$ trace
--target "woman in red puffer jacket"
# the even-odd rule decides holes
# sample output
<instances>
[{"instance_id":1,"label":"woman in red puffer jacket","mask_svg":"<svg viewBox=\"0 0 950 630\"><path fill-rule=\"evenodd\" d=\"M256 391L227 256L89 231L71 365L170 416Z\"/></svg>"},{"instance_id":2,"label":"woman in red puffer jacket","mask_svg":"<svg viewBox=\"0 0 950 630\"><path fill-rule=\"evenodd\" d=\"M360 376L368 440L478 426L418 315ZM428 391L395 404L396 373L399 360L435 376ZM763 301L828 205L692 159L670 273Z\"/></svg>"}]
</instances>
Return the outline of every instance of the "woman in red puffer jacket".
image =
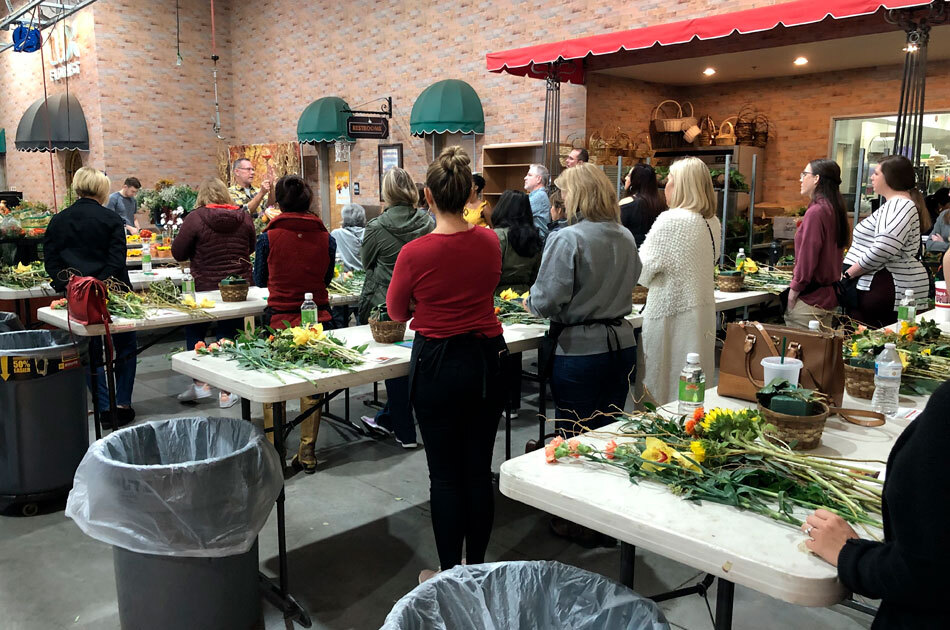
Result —
<instances>
[{"instance_id":1,"label":"woman in red puffer jacket","mask_svg":"<svg viewBox=\"0 0 950 630\"><path fill-rule=\"evenodd\" d=\"M207 178L199 187L196 208L186 216L179 233L172 243L172 254L177 261L189 260L197 291L215 291L220 281L229 276L238 276L253 281L250 257L255 245L255 229L250 215L233 204L226 186L218 178ZM189 351L200 341L204 341L210 324L202 322L185 326L186 346ZM181 401L186 402L209 397L212 391L206 383L196 381L177 398ZM242 318L217 321L216 339L233 338L242 323ZM219 398L220 408L228 408L240 400L238 396L222 391Z\"/></svg>"}]
</instances>

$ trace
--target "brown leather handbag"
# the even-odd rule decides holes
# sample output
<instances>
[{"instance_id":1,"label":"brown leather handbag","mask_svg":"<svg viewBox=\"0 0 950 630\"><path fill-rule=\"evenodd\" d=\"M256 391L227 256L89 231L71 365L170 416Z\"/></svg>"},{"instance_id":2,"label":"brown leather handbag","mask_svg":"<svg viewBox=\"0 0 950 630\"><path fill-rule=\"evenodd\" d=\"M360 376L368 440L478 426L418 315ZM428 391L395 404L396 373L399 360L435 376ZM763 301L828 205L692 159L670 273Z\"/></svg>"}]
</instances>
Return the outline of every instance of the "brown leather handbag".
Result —
<instances>
[{"instance_id":1,"label":"brown leather handbag","mask_svg":"<svg viewBox=\"0 0 950 630\"><path fill-rule=\"evenodd\" d=\"M843 337L832 332L820 332L744 321L728 325L726 338L720 361L719 394L755 402L757 390L764 386L761 362L764 357L779 356L783 336L787 338L787 356L799 359L804 363L799 379L799 386L820 391L828 396L836 408L841 406L845 383L842 350Z\"/></svg>"}]
</instances>

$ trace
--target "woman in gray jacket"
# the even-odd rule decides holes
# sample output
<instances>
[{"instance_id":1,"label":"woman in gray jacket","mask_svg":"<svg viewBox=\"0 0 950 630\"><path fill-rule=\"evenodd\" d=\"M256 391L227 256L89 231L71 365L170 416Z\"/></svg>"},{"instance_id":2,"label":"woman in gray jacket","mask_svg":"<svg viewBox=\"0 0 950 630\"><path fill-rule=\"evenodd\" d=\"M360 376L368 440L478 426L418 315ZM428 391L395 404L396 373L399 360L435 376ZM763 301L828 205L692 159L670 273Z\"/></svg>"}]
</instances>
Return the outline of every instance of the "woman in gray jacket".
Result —
<instances>
[{"instance_id":1,"label":"woman in gray jacket","mask_svg":"<svg viewBox=\"0 0 950 630\"><path fill-rule=\"evenodd\" d=\"M415 207L418 201L417 187L407 172L399 167L390 170L384 177L382 185L382 200L386 208L380 216L370 221L365 228L361 250L361 258L366 275L359 303L359 322L366 324L374 307L386 304L386 296L399 252L405 244L432 231L435 226L427 211ZM387 404L375 417L363 416L362 421L369 429L388 435L394 435L397 442L407 449L417 448L416 435L409 399L408 377L386 380Z\"/></svg>"}]
</instances>

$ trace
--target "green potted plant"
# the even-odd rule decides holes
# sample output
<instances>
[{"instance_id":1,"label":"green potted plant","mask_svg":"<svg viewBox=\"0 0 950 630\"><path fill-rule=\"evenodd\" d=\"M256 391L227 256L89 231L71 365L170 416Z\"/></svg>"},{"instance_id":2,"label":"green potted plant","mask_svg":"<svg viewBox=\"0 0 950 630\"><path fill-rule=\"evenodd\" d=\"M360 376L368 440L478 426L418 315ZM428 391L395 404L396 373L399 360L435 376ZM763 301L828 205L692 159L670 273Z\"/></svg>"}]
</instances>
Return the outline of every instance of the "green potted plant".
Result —
<instances>
[{"instance_id":1,"label":"green potted plant","mask_svg":"<svg viewBox=\"0 0 950 630\"><path fill-rule=\"evenodd\" d=\"M231 275L223 279L219 282L219 290L221 294L222 301L227 302L240 302L246 300L249 288L249 283L245 278L238 276Z\"/></svg>"}]
</instances>

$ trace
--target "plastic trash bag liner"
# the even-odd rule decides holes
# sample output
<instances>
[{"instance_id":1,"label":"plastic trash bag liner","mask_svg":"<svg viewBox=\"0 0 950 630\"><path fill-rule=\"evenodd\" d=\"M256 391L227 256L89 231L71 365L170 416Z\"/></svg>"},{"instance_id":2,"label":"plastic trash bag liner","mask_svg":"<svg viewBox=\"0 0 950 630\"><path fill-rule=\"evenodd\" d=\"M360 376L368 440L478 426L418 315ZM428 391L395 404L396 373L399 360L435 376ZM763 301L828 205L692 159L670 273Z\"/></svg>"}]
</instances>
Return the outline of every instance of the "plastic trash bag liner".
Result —
<instances>
[{"instance_id":1,"label":"plastic trash bag liner","mask_svg":"<svg viewBox=\"0 0 950 630\"><path fill-rule=\"evenodd\" d=\"M65 511L89 537L135 552L170 556L221 557L248 552L265 522L284 483L278 454L260 429L243 420L224 417L196 417L154 421L120 430L92 444L78 467Z\"/></svg>"},{"instance_id":2,"label":"plastic trash bag liner","mask_svg":"<svg viewBox=\"0 0 950 630\"><path fill-rule=\"evenodd\" d=\"M552 561L517 561L455 567L421 584L397 602L385 620L382 630L455 630L462 628L477 630L669 630L669 626L656 604L613 580L575 567Z\"/></svg>"},{"instance_id":3,"label":"plastic trash bag liner","mask_svg":"<svg viewBox=\"0 0 950 630\"><path fill-rule=\"evenodd\" d=\"M85 349L86 342L81 338L73 338L68 331L58 330L18 330L4 331L0 330L0 356L21 356L41 358L63 358L63 355L72 355L81 349ZM4 325L0 321L0 326Z\"/></svg>"},{"instance_id":4,"label":"plastic trash bag liner","mask_svg":"<svg viewBox=\"0 0 950 630\"><path fill-rule=\"evenodd\" d=\"M0 333L15 331L20 331L24 330L24 327L16 314L8 312L0 311Z\"/></svg>"}]
</instances>

